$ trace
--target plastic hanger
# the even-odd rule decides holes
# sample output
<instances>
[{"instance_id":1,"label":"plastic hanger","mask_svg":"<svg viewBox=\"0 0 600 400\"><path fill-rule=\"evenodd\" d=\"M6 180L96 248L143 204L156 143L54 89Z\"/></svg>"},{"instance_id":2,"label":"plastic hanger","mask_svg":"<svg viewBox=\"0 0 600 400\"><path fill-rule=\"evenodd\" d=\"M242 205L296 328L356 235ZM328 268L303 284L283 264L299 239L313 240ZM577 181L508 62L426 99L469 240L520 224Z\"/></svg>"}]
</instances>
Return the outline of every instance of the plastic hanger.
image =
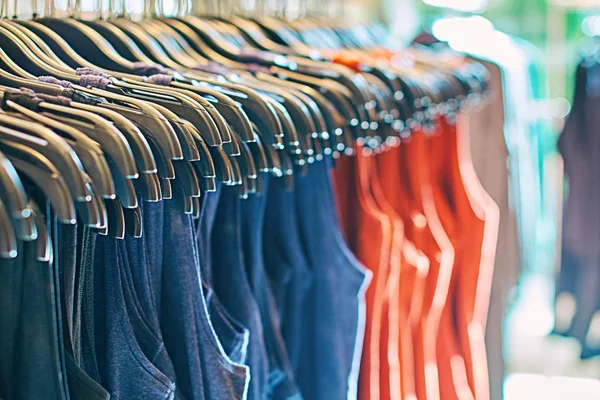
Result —
<instances>
[{"instance_id":1,"label":"plastic hanger","mask_svg":"<svg viewBox=\"0 0 600 400\"><path fill-rule=\"evenodd\" d=\"M173 198L172 186L171 183L172 179L166 179L160 178L161 190L162 196L163 194L163 199L167 200Z\"/></svg>"},{"instance_id":2,"label":"plastic hanger","mask_svg":"<svg viewBox=\"0 0 600 400\"><path fill-rule=\"evenodd\" d=\"M185 114L181 116L188 120L196 125L201 132L207 132L209 128L213 134L220 136L222 145L229 155L239 155L239 149L237 145L232 142L230 130L226 128L224 119L211 103L203 97L189 90L174 88L176 89L170 88L169 91L176 91L186 95L201 104L201 110L208 114L204 116L206 124L200 125L190 118L185 118ZM205 137L208 143L211 143L211 137ZM164 87L160 87L164 90Z\"/></svg>"},{"instance_id":3,"label":"plastic hanger","mask_svg":"<svg viewBox=\"0 0 600 400\"><path fill-rule=\"evenodd\" d=\"M41 133L41 138L20 132L14 129L6 128L0 132L0 136L5 144L15 146L26 146L44 156L47 161L52 163L65 177L64 181L69 191L70 196L74 198L74 207L81 216L84 223L90 226L97 226L99 219L99 210L93 202L93 194L90 190L88 183L89 179L82 169L77 169L77 175L82 178L85 186L86 196L82 198L76 196L71 177L67 170L72 168L69 164L69 154L60 154L60 150L56 146L56 139L47 134L48 132L36 131L32 129L33 124L27 121L16 118L6 121L8 116L5 114L0 116L4 125L10 125L14 120L21 121L27 132ZM13 163L17 163L19 161L12 159Z\"/></svg>"},{"instance_id":4,"label":"plastic hanger","mask_svg":"<svg viewBox=\"0 0 600 400\"><path fill-rule=\"evenodd\" d=\"M47 84L31 79L36 79L32 75L26 72L10 59L6 53L0 47L0 85L3 85L15 88L19 88L24 87L35 91L39 93L44 93L54 95L60 95L62 92L62 87L55 85Z\"/></svg>"},{"instance_id":5,"label":"plastic hanger","mask_svg":"<svg viewBox=\"0 0 600 400\"><path fill-rule=\"evenodd\" d=\"M241 143L241 157L245 159L245 163L247 167L245 177L247 179L248 187L248 193L251 194L262 193L258 189L256 181L258 176L258 172L256 164L252 153L249 148L247 143Z\"/></svg>"},{"instance_id":6,"label":"plastic hanger","mask_svg":"<svg viewBox=\"0 0 600 400\"><path fill-rule=\"evenodd\" d=\"M257 138L257 142L263 145L263 149L267 160L267 164L269 167L269 172L277 177L282 177L283 175L280 158L277 153L277 150L270 146L265 146L263 141L262 134L254 127Z\"/></svg>"},{"instance_id":7,"label":"plastic hanger","mask_svg":"<svg viewBox=\"0 0 600 400\"><path fill-rule=\"evenodd\" d=\"M263 17L252 19L265 33L268 36L274 41L280 44L291 48L299 54L310 54L315 51L311 47L306 45L301 39L301 36L293 30L283 21L281 19L263 16Z\"/></svg>"},{"instance_id":8,"label":"plastic hanger","mask_svg":"<svg viewBox=\"0 0 600 400\"><path fill-rule=\"evenodd\" d=\"M200 197L201 193L199 182L190 161L184 160L175 160L173 163L176 173L176 180L181 186L186 196L195 197Z\"/></svg>"},{"instance_id":9,"label":"plastic hanger","mask_svg":"<svg viewBox=\"0 0 600 400\"><path fill-rule=\"evenodd\" d=\"M84 133L91 139L100 144L105 154L109 156L111 161L115 163L124 177L131 179L137 178L138 172L132 149L124 135L113 124L101 117L93 113L79 109L64 106L57 104L45 102L40 102L37 111L43 115L66 123L76 127Z\"/></svg>"},{"instance_id":10,"label":"plastic hanger","mask_svg":"<svg viewBox=\"0 0 600 400\"><path fill-rule=\"evenodd\" d=\"M183 153L183 159L194 161L200 159L200 154L192 136L184 124L181 118L176 114L162 105L149 103L149 104L163 115L171 126L176 134L181 145Z\"/></svg>"},{"instance_id":11,"label":"plastic hanger","mask_svg":"<svg viewBox=\"0 0 600 400\"><path fill-rule=\"evenodd\" d=\"M177 70L185 69L186 65L180 63L170 57L153 37L138 24L131 21L127 18L116 18L109 21L112 24L124 32L130 39L134 41L139 48L155 63Z\"/></svg>"},{"instance_id":12,"label":"plastic hanger","mask_svg":"<svg viewBox=\"0 0 600 400\"><path fill-rule=\"evenodd\" d=\"M307 85L280 79L268 74L259 72L254 75L259 79L268 82L276 83L283 81L285 85L291 89L294 89L310 97L317 105L323 116L326 126L326 130L331 136L343 138L338 143L335 150L339 151L343 151L345 147L349 146L353 140L348 129L343 129L346 123L345 119L335 106L322 94L313 88Z\"/></svg>"},{"instance_id":13,"label":"plastic hanger","mask_svg":"<svg viewBox=\"0 0 600 400\"><path fill-rule=\"evenodd\" d=\"M55 57L52 57L48 52L52 52L41 39L30 31L20 25L8 20L0 20L0 25L13 34L30 50L41 60L47 64L66 73L73 75L76 71Z\"/></svg>"},{"instance_id":14,"label":"plastic hanger","mask_svg":"<svg viewBox=\"0 0 600 400\"><path fill-rule=\"evenodd\" d=\"M55 32L67 42L74 51L81 55L84 60L92 60L95 65L119 72L131 73L135 71L135 67L134 63L122 57L106 39L92 28L82 23L71 18L53 18L46 17L37 19L35 22L41 24L49 28Z\"/></svg>"},{"instance_id":15,"label":"plastic hanger","mask_svg":"<svg viewBox=\"0 0 600 400\"><path fill-rule=\"evenodd\" d=\"M215 176L215 169L214 164L209 151L200 133L197 128L192 125L189 121L183 120L184 123L191 134L193 135L199 150L201 154L199 161L193 163L193 165L197 166L197 169L202 177L207 178L211 177L214 178Z\"/></svg>"},{"instance_id":16,"label":"plastic hanger","mask_svg":"<svg viewBox=\"0 0 600 400\"><path fill-rule=\"evenodd\" d=\"M241 105L225 94L206 86L196 85L192 85L176 81L172 81L170 86L176 88L186 89L202 96L213 105L222 116L240 136L243 141L248 142L255 140L250 123L249 117L246 114Z\"/></svg>"},{"instance_id":17,"label":"plastic hanger","mask_svg":"<svg viewBox=\"0 0 600 400\"><path fill-rule=\"evenodd\" d=\"M179 64L187 68L193 69L197 64L206 61L204 57L196 52L185 40L182 36L181 36L168 25L154 19L146 19L141 22L141 26L144 28L145 32L158 42L168 57L174 60Z\"/></svg>"},{"instance_id":18,"label":"plastic hanger","mask_svg":"<svg viewBox=\"0 0 600 400\"><path fill-rule=\"evenodd\" d=\"M124 209L125 224L126 232L135 238L141 238L143 233L143 222L141 209L139 205L137 207L130 209Z\"/></svg>"},{"instance_id":19,"label":"plastic hanger","mask_svg":"<svg viewBox=\"0 0 600 400\"><path fill-rule=\"evenodd\" d=\"M280 44L273 41L263 32L258 24L251 20L236 16L232 16L228 17L217 17L217 19L230 25L230 27L235 28L241 33L255 46L263 50L270 51L276 53L284 54L297 53L297 51L293 50L289 47Z\"/></svg>"},{"instance_id":20,"label":"plastic hanger","mask_svg":"<svg viewBox=\"0 0 600 400\"><path fill-rule=\"evenodd\" d=\"M57 121L35 112L25 107L13 104L12 109L21 114L17 117L24 117L43 125L51 129L62 136L77 155L85 170L92 179L97 189L97 193L105 198L114 198L116 195L108 164L98 143L90 139L80 131L64 123Z\"/></svg>"},{"instance_id":21,"label":"plastic hanger","mask_svg":"<svg viewBox=\"0 0 600 400\"><path fill-rule=\"evenodd\" d=\"M161 18L161 21L173 28L183 37L194 51L208 59L229 67L243 67L243 64L233 61L234 55L228 54L230 57L224 55L215 50L205 41L206 37L202 31L202 24L196 25L189 19L186 21L185 17L177 18ZM208 34L215 34L214 40L220 40L216 31Z\"/></svg>"},{"instance_id":22,"label":"plastic hanger","mask_svg":"<svg viewBox=\"0 0 600 400\"><path fill-rule=\"evenodd\" d=\"M102 20L92 20L90 21L80 21L84 24L92 28L105 38L123 57L133 62L142 62L150 65L154 63L154 61L146 55L134 41L124 32L116 26L108 21Z\"/></svg>"},{"instance_id":23,"label":"plastic hanger","mask_svg":"<svg viewBox=\"0 0 600 400\"><path fill-rule=\"evenodd\" d=\"M126 224L124 210L121 205L118 199L105 199L104 202L107 212L107 228L99 233L120 239L124 239L126 232Z\"/></svg>"},{"instance_id":24,"label":"plastic hanger","mask_svg":"<svg viewBox=\"0 0 600 400\"><path fill-rule=\"evenodd\" d=\"M4 209L9 218L12 223L16 237L21 240L31 240L36 237L37 231L35 223L30 217L31 212L28 206L28 198L20 178L15 169L6 156L0 152L0 200L3 204Z\"/></svg>"},{"instance_id":25,"label":"plastic hanger","mask_svg":"<svg viewBox=\"0 0 600 400\"><path fill-rule=\"evenodd\" d=\"M156 85L145 85L137 84L127 80L116 82L116 86L111 85L106 89L111 90L125 89L122 93L132 97L158 104L170 110L176 114L202 127L206 130L206 138L209 145L214 146L220 146L225 142L231 141L227 134L219 131L212 120L207 117L208 112L200 102L206 102L208 107L213 107L200 97L194 98L193 92L189 95L169 90L162 86ZM150 97L145 95L151 93L156 94L161 97Z\"/></svg>"},{"instance_id":26,"label":"plastic hanger","mask_svg":"<svg viewBox=\"0 0 600 400\"><path fill-rule=\"evenodd\" d=\"M97 96L101 96L111 102L109 103L100 103L96 107L103 107L114 111L122 115L135 123L147 140L149 144L156 161L158 173L161 178L174 178L174 171L172 166L170 160L183 158L182 148L179 142L177 135L165 117L152 106L143 101L126 96L104 91L96 88L80 88L81 91Z\"/></svg>"},{"instance_id":27,"label":"plastic hanger","mask_svg":"<svg viewBox=\"0 0 600 400\"><path fill-rule=\"evenodd\" d=\"M49 111L42 111L42 115L67 123L75 127L92 139L100 144L106 155L108 156L109 166L115 187L116 192L124 207L131 208L137 206L137 200L131 179L135 179L139 176L132 151L125 137L110 123L97 115L84 111L57 105L50 103L39 103L44 105L44 109ZM71 116L66 118L64 114Z\"/></svg>"},{"instance_id":28,"label":"plastic hanger","mask_svg":"<svg viewBox=\"0 0 600 400\"><path fill-rule=\"evenodd\" d=\"M77 156L64 139L59 136L49 129L38 124L32 123L16 117L0 112L0 122L4 127L11 128L18 134L14 135L10 135L10 139L22 143L26 142L32 137L42 139L42 142L36 141L31 141L31 145L38 151L43 154L55 165L59 168L64 178L73 194L73 198L78 201L89 202L91 197L82 174L83 170L82 164ZM5 98L5 102L9 105L13 102Z\"/></svg>"},{"instance_id":29,"label":"plastic hanger","mask_svg":"<svg viewBox=\"0 0 600 400\"><path fill-rule=\"evenodd\" d=\"M233 166L231 160L222 148L218 147L212 147L204 146L202 151L208 151L209 157L203 157L201 161L205 159L210 160L209 164L205 166L209 172L214 173L214 177L220 181L226 183L231 183L235 180ZM197 130L189 121L185 121L190 125L188 127L191 132L195 134L198 143L201 147L204 143L204 142L200 134ZM207 173L203 173L202 176L207 177ZM210 170L212 166L212 172Z\"/></svg>"},{"instance_id":30,"label":"plastic hanger","mask_svg":"<svg viewBox=\"0 0 600 400\"><path fill-rule=\"evenodd\" d=\"M35 55L19 38L4 26L0 24L0 39L3 44L3 51L13 60L18 60L18 64L23 70L28 72L33 77L48 75L54 76L58 78L76 82L80 80L79 76L64 71L46 63Z\"/></svg>"},{"instance_id":31,"label":"plastic hanger","mask_svg":"<svg viewBox=\"0 0 600 400\"><path fill-rule=\"evenodd\" d=\"M64 223L73 224L76 222L76 214L74 202L67 186L61 174L47 158L27 145L25 145L4 139L4 134L14 135L20 133L8 128L0 126L0 149L13 165L18 173L30 179L35 185L41 189L48 198L60 221ZM36 140L42 141L34 138L30 140Z\"/></svg>"},{"instance_id":32,"label":"plastic hanger","mask_svg":"<svg viewBox=\"0 0 600 400\"><path fill-rule=\"evenodd\" d=\"M134 123L117 112L105 108L77 102L72 102L71 107L77 108L86 111L92 112L106 119L115 125L115 126L125 137L130 146L134 156L136 165L140 173L157 173L157 168L153 153L147 140Z\"/></svg>"},{"instance_id":33,"label":"plastic hanger","mask_svg":"<svg viewBox=\"0 0 600 400\"><path fill-rule=\"evenodd\" d=\"M258 172L266 173L270 172L273 166L272 166L261 141L259 137L257 137L257 141L252 143L248 143L247 146L251 153L252 153L252 157L255 162ZM257 176L257 191L262 191L259 184L261 180L261 174L259 173Z\"/></svg>"},{"instance_id":34,"label":"plastic hanger","mask_svg":"<svg viewBox=\"0 0 600 400\"><path fill-rule=\"evenodd\" d=\"M14 20L13 23L26 29L37 36L46 46L41 48L49 57L55 57L72 68L87 67L104 72L112 76L123 77L136 77L136 75L130 74L131 71L121 69L117 71L105 68L95 64L84 58L78 53L58 34L50 28L33 20Z\"/></svg>"},{"instance_id":35,"label":"plastic hanger","mask_svg":"<svg viewBox=\"0 0 600 400\"><path fill-rule=\"evenodd\" d=\"M15 258L18 254L18 244L15 232L12 225L6 209L0 200L0 258L6 259L11 258Z\"/></svg>"},{"instance_id":36,"label":"plastic hanger","mask_svg":"<svg viewBox=\"0 0 600 400\"><path fill-rule=\"evenodd\" d=\"M87 226L99 229L103 229L106 228L106 211L103 203L99 195L94 191L93 184L90 177L87 174L83 173L84 178L89 191L91 194L91 200L85 204L79 202L75 202L75 208L80 220Z\"/></svg>"},{"instance_id":37,"label":"plastic hanger","mask_svg":"<svg viewBox=\"0 0 600 400\"><path fill-rule=\"evenodd\" d=\"M282 135L281 125L272 106L267 103L256 91L244 85L221 81L217 82L213 81L200 80L198 84L220 91L234 100L240 103L248 118L258 126L265 135L265 140L272 145L279 143Z\"/></svg>"}]
</instances>

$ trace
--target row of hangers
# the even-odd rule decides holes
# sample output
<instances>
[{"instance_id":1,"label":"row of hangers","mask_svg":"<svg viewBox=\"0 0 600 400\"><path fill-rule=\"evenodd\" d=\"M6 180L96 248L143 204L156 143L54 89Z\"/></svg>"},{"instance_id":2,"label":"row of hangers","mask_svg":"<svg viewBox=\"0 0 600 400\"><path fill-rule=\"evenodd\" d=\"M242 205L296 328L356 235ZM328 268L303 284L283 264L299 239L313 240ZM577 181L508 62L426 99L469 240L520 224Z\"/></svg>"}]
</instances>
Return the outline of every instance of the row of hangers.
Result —
<instances>
[{"instance_id":1,"label":"row of hangers","mask_svg":"<svg viewBox=\"0 0 600 400\"><path fill-rule=\"evenodd\" d=\"M262 192L261 172L283 178L291 188L294 173L304 174L308 165L327 156L353 155L356 143L365 151L381 151L429 125L440 114L450 118L463 103L477 100L485 88L486 76L479 64L459 62L454 54L443 57L424 49L391 52L378 45L386 35L378 25L358 25L309 13L293 20L285 19L286 6L269 15L263 2L255 7L263 11L250 18L244 4L218 2L220 14L201 14L209 8L196 1L176 0L175 16L163 16L159 0L144 3L144 12L139 20L128 17L125 3L108 2L108 16L100 12L105 5L97 3L97 18L81 19L80 0L75 0L67 17L58 17L53 1L44 3L45 16L39 16L34 2L32 19L1 18L0 28L0 258L16 258L20 241L36 241L38 260L50 260L53 252L45 220L47 198L52 212L61 223L75 224L77 220L103 234L121 238L128 234L142 236L142 219L139 199L153 202L173 197L184 212L199 216L201 193L214 191L217 181L237 187L242 198ZM0 0L0 10L6 18L8 0ZM307 2L300 3L305 13Z\"/></svg>"}]
</instances>

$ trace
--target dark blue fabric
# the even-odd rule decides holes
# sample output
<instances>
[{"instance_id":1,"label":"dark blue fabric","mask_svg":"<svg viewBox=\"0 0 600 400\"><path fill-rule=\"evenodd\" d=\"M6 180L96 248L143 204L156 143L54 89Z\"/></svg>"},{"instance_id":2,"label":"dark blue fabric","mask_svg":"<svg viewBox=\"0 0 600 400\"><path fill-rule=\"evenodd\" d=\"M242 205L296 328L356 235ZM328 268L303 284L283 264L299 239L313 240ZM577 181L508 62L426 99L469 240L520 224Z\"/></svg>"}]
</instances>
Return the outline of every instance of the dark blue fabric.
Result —
<instances>
[{"instance_id":1,"label":"dark blue fabric","mask_svg":"<svg viewBox=\"0 0 600 400\"><path fill-rule=\"evenodd\" d=\"M215 192L204 193L202 200L201 214L197 224L198 244L199 255L201 260L202 275L205 282L212 282L211 269L211 235L216 216L218 206L221 192L221 183L216 182L216 188Z\"/></svg>"},{"instance_id":2,"label":"dark blue fabric","mask_svg":"<svg viewBox=\"0 0 600 400\"><path fill-rule=\"evenodd\" d=\"M177 379L172 361L165 346L157 311L154 305L154 292L151 285L150 272L156 267L151 264L147 256L146 243L142 238L136 238L129 236L122 240L118 241L119 251L123 265L122 277L130 307L135 312L148 335L155 338L157 342L162 344L161 349L152 358L152 364L173 383L175 383L176 393L176 398L187 398L180 391L177 383ZM151 229L150 225L146 219L144 225L144 230ZM150 203L145 203L142 208L146 209Z\"/></svg>"},{"instance_id":3,"label":"dark blue fabric","mask_svg":"<svg viewBox=\"0 0 600 400\"><path fill-rule=\"evenodd\" d=\"M170 399L174 397L175 384L153 364L154 359L163 353L164 345L150 330L136 308L134 299L127 285L124 275L127 268L119 250L119 244L117 239L99 236L97 239L94 263L96 267L96 274L98 278L96 302L96 342L99 356L104 356L104 363L99 363L103 386L107 388L113 399Z\"/></svg>"},{"instance_id":4,"label":"dark blue fabric","mask_svg":"<svg viewBox=\"0 0 600 400\"><path fill-rule=\"evenodd\" d=\"M70 354L66 354L66 361L67 377L69 389L70 399L75 400L108 400L110 397L109 393L96 381L86 374L84 370L79 366L75 362Z\"/></svg>"},{"instance_id":5,"label":"dark blue fabric","mask_svg":"<svg viewBox=\"0 0 600 400\"><path fill-rule=\"evenodd\" d=\"M89 228L79 225L65 225L55 221L53 242L54 246L54 261L58 266L63 321L64 345L67 378L70 398L74 400L109 400L109 393L97 382L100 380L95 349L94 294L94 267L93 262L96 234Z\"/></svg>"},{"instance_id":6,"label":"dark blue fabric","mask_svg":"<svg viewBox=\"0 0 600 400\"><path fill-rule=\"evenodd\" d=\"M269 389L268 398L281 399L301 398L295 380L280 329L280 320L265 270L265 262L263 256L263 231L266 200L266 192L268 188L268 177L265 173L262 178L265 194L253 195L241 202L242 226L242 243L245 265L249 283L257 303L261 317L263 329L264 340L269 360Z\"/></svg>"},{"instance_id":7,"label":"dark blue fabric","mask_svg":"<svg viewBox=\"0 0 600 400\"><path fill-rule=\"evenodd\" d=\"M305 337L305 346L296 376L305 398L313 400L321 399L325 400L355 398L357 388L359 353L362 344L361 309L364 305L364 293L367 281L365 271L348 250L341 237L331 185L328 165L326 161L311 164L305 177L297 176L295 183L296 205L300 235L306 257L314 276L313 283L308 299L304 333Z\"/></svg>"},{"instance_id":8,"label":"dark blue fabric","mask_svg":"<svg viewBox=\"0 0 600 400\"><path fill-rule=\"evenodd\" d=\"M162 230L164 240L162 290L162 313L161 324L166 345L174 365L180 390L189 398L198 399L243 399L247 388L248 368L229 359L217 339L208 318L208 312L203 293L197 241L191 217L177 209L176 201L168 200L164 202L164 215L162 228L158 226L152 228Z\"/></svg>"},{"instance_id":9,"label":"dark blue fabric","mask_svg":"<svg viewBox=\"0 0 600 400\"><path fill-rule=\"evenodd\" d=\"M267 272L280 319L280 327L293 371L298 371L300 360L302 356L305 324L307 311L306 306L306 298L312 283L313 277L304 254L298 231L294 192L286 189L284 179L273 179L269 184L263 232L263 253Z\"/></svg>"},{"instance_id":10,"label":"dark blue fabric","mask_svg":"<svg viewBox=\"0 0 600 400\"><path fill-rule=\"evenodd\" d=\"M211 288L204 286L205 299L209 315L210 322L218 339L225 353L232 362L243 364L246 360L250 335L248 330L230 315L219 301Z\"/></svg>"},{"instance_id":11,"label":"dark blue fabric","mask_svg":"<svg viewBox=\"0 0 600 400\"><path fill-rule=\"evenodd\" d=\"M65 373L62 363L60 328L62 323L60 319L59 308L55 297L57 285L54 267L51 263L37 261L35 257L35 242L25 242L18 245L18 257L14 259L0 259L0 325L0 398L5 400L22 399L62 399L69 398Z\"/></svg>"},{"instance_id":12,"label":"dark blue fabric","mask_svg":"<svg viewBox=\"0 0 600 400\"><path fill-rule=\"evenodd\" d=\"M269 359L264 340L263 328L257 302L252 292L246 273L242 247L241 228L241 217L240 200L236 188L224 186L223 185L211 237L212 252L211 265L212 280L210 284L229 313L250 331L250 341L246 360L246 364L250 367L251 377L248 393L248 400L264 400L268 398L269 388Z\"/></svg>"},{"instance_id":13,"label":"dark blue fabric","mask_svg":"<svg viewBox=\"0 0 600 400\"><path fill-rule=\"evenodd\" d=\"M217 182L215 192L203 193L200 216L197 222L197 241L198 257L201 265L204 294L210 321L219 342L230 360L236 363L245 363L247 354L250 334L249 330L232 316L227 311L219 300L209 284L211 273L211 234L215 219L219 201L221 184Z\"/></svg>"}]
</instances>

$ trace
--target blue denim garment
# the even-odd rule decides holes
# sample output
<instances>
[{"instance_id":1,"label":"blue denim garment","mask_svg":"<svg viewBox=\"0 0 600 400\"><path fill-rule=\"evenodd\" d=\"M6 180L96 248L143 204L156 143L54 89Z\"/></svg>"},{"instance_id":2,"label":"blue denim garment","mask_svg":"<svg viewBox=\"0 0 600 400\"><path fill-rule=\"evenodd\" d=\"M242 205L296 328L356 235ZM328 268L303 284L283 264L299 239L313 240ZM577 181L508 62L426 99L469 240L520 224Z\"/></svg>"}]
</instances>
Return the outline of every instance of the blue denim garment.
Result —
<instances>
[{"instance_id":1,"label":"blue denim garment","mask_svg":"<svg viewBox=\"0 0 600 400\"><path fill-rule=\"evenodd\" d=\"M358 372L357 365L359 348L361 348L364 329L364 295L368 280L366 272L349 251L341 238L332 191L327 160L310 165L307 175L303 177L298 176L295 181L296 204L300 234L307 259L314 276L313 283L307 303L307 318L305 322L305 346L299 368L296 374L302 392L306 399L324 400L356 398Z\"/></svg>"},{"instance_id":2,"label":"blue denim garment","mask_svg":"<svg viewBox=\"0 0 600 400\"><path fill-rule=\"evenodd\" d=\"M94 302L94 267L93 262L96 234L80 224L74 225L59 224L55 219L53 227L54 262L58 265L60 289L59 295L62 308L64 340L64 348L69 395L72 400L108 400L110 396L106 390L97 382L100 380L95 349Z\"/></svg>"},{"instance_id":3,"label":"blue denim garment","mask_svg":"<svg viewBox=\"0 0 600 400\"><path fill-rule=\"evenodd\" d=\"M247 366L231 361L216 338L215 333L208 318L208 311L203 291L196 236L191 217L178 209L175 201L168 200L164 202L164 214L162 230L164 241L162 291L162 312L161 325L167 348L175 367L178 386L188 399L244 399L247 391L248 378L249 372Z\"/></svg>"},{"instance_id":4,"label":"blue denim garment","mask_svg":"<svg viewBox=\"0 0 600 400\"><path fill-rule=\"evenodd\" d=\"M229 314L223 305L218 299L214 290L210 287L211 267L211 234L215 219L219 201L221 184L217 182L216 192L203 193L200 216L197 222L197 246L198 256L201 267L205 301L209 316L209 320L218 340L229 359L236 363L245 363L248 349L250 333L246 327Z\"/></svg>"},{"instance_id":5,"label":"blue denim garment","mask_svg":"<svg viewBox=\"0 0 600 400\"><path fill-rule=\"evenodd\" d=\"M348 377L348 400L355 400L358 396L358 385L366 324L366 292L372 280L373 274L359 261L348 247L342 234L336 202L333 191L332 176L333 161L332 157L326 157L324 162L327 167L327 172L320 175L323 183L325 193L328 199L327 203L330 209L330 217L338 245L341 251L354 273L358 272L363 278L362 284L357 295L358 307L358 315L356 331L354 351L350 373ZM351 324L354 324L354 315L348 314Z\"/></svg>"},{"instance_id":6,"label":"blue denim garment","mask_svg":"<svg viewBox=\"0 0 600 400\"><path fill-rule=\"evenodd\" d=\"M250 331L250 340L246 363L250 367L251 377L248 394L248 400L264 400L268 398L269 388L269 367L268 358L259 308L248 281L242 248L240 200L236 188L222 186L218 208L211 237L212 252L211 263L212 279L211 286L229 313Z\"/></svg>"},{"instance_id":7,"label":"blue denim garment","mask_svg":"<svg viewBox=\"0 0 600 400\"><path fill-rule=\"evenodd\" d=\"M156 306L157 292L156 286L163 283L159 274L162 268L162 257L158 259L149 257L153 244L149 242L148 237L136 238L128 236L123 240L119 241L119 250L125 265L123 277L131 295L133 306L137 311L147 328L160 342L164 343L159 317L159 311ZM157 223L162 221L163 205L159 203L144 202L139 197L143 215L143 227L144 233L149 232L155 233ZM153 359L153 365L176 384L176 398L186 398L179 390L175 370L167 350L165 346ZM150 235L152 239L158 239L158 235Z\"/></svg>"},{"instance_id":8,"label":"blue denim garment","mask_svg":"<svg viewBox=\"0 0 600 400\"><path fill-rule=\"evenodd\" d=\"M161 345L156 352L152 351L147 355L152 362L153 366L175 384L175 398L186 398L180 391L177 383L177 379L173 364L167 349L164 345L164 341L156 310L153 307L150 295L150 286L145 286L148 282L144 279L151 268L144 254L144 240L128 237L124 240L118 241L118 249L122 264L122 280L129 310L131 314L135 314L136 318L139 322L140 329L148 337ZM141 296L136 292L136 288L145 294Z\"/></svg>"},{"instance_id":9,"label":"blue denim garment","mask_svg":"<svg viewBox=\"0 0 600 400\"><path fill-rule=\"evenodd\" d=\"M205 301L208 309L210 323L214 330L218 341L221 345L225 353L232 362L243 364L246 360L250 335L249 330L242 325L230 315L219 301L214 292L211 288L205 285L204 288Z\"/></svg>"},{"instance_id":10,"label":"blue denim garment","mask_svg":"<svg viewBox=\"0 0 600 400\"><path fill-rule=\"evenodd\" d=\"M306 298L312 284L313 277L307 262L301 242L298 230L294 190L288 190L283 179L273 179L269 184L263 232L263 254L265 262L265 268L267 272L280 319L280 327L293 371L298 371L301 355L304 348L304 329L307 311L306 304Z\"/></svg>"},{"instance_id":11,"label":"blue denim garment","mask_svg":"<svg viewBox=\"0 0 600 400\"><path fill-rule=\"evenodd\" d=\"M99 356L104 355L104 362L99 364L103 385L109 392L112 399L174 399L175 384L153 364L154 358L163 352L165 346L150 330L136 308L130 289L125 282L124 275L127 268L119 250L118 239L97 236L94 265L100 282L97 286L96 329L96 342Z\"/></svg>"},{"instance_id":12,"label":"blue denim garment","mask_svg":"<svg viewBox=\"0 0 600 400\"><path fill-rule=\"evenodd\" d=\"M211 236L218 208L222 185L220 182L216 182L216 192L205 193L202 199L201 214L197 224L198 248L201 261L202 275L204 281L210 285L212 281L211 268Z\"/></svg>"},{"instance_id":13,"label":"blue denim garment","mask_svg":"<svg viewBox=\"0 0 600 400\"><path fill-rule=\"evenodd\" d=\"M162 289L164 241L164 235L161 228L164 224L164 208L162 202L153 203L145 201L142 205L143 228L144 228L142 239L144 243L149 266L147 273L147 285L149 285L149 299L154 300L154 310L159 321L161 321L162 303Z\"/></svg>"},{"instance_id":14,"label":"blue denim garment","mask_svg":"<svg viewBox=\"0 0 600 400\"><path fill-rule=\"evenodd\" d=\"M69 389L70 399L75 400L106 400L110 399L109 393L96 381L86 374L84 370L79 366L75 362L70 354L66 354L66 363L67 377Z\"/></svg>"},{"instance_id":15,"label":"blue denim garment","mask_svg":"<svg viewBox=\"0 0 600 400\"><path fill-rule=\"evenodd\" d=\"M69 399L63 359L61 337L58 330L63 328L55 295L57 286L55 268L52 263L37 261L35 257L35 244L31 242L20 242L18 246L18 256L14 259L0 259L0 335L0 398L5 400L36 399Z\"/></svg>"},{"instance_id":16,"label":"blue denim garment","mask_svg":"<svg viewBox=\"0 0 600 400\"><path fill-rule=\"evenodd\" d=\"M248 282L256 300L260 314L263 328L263 336L269 362L269 387L268 398L280 400L296 398L301 399L295 380L280 329L280 320L265 270L265 262L263 256L263 231L266 201L266 192L268 188L268 175L262 174L264 193L259 195L251 195L247 200L241 201L242 229L242 243L245 266L248 277Z\"/></svg>"}]
</instances>

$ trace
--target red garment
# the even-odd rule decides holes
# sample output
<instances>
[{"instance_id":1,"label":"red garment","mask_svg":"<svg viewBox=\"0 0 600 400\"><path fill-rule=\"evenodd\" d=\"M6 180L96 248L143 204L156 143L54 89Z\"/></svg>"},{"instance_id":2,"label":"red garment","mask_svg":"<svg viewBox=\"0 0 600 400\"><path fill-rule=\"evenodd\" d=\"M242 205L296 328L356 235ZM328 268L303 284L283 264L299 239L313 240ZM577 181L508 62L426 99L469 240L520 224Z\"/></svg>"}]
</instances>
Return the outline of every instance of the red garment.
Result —
<instances>
[{"instance_id":1,"label":"red garment","mask_svg":"<svg viewBox=\"0 0 600 400\"><path fill-rule=\"evenodd\" d=\"M498 225L498 209L483 190L477 179L469 156L468 139L464 134L457 133L455 127L441 120L441 135L431 141L432 152L438 160L437 169L432 175L438 182L443 191L438 191L435 196L437 208L446 210L442 219L456 249L456 261L451 284L451 300L444 311L442 332L438 341L438 354L440 375L444 377L441 383L442 394L447 391L457 393L457 399L489 399L489 386L487 374L487 362L483 340L491 282Z\"/></svg>"},{"instance_id":2,"label":"red garment","mask_svg":"<svg viewBox=\"0 0 600 400\"><path fill-rule=\"evenodd\" d=\"M484 336L498 228L498 208L478 182L470 159L466 129L457 132L456 128L441 120L434 135L416 132L399 146L377 155L366 155L359 146L357 157L339 159L334 173L338 206L342 227L350 249L373 274L373 282L366 294L366 326L359 384L359 398L371 400L417 399L421 400L474 399L488 400L489 395Z\"/></svg>"},{"instance_id":3,"label":"red garment","mask_svg":"<svg viewBox=\"0 0 600 400\"><path fill-rule=\"evenodd\" d=\"M335 181L337 200L344 231L349 247L360 261L373 273L373 280L366 293L366 323L365 336L359 381L359 398L375 400L382 398L389 398L389 386L383 386L380 381L380 351L382 332L387 332L387 319L382 318L386 302L385 293L388 278L393 229L391 222L387 216L379 210L371 194L369 185L370 173L370 163L362 153L362 148L358 148L356 157L339 159L335 169ZM384 338L387 344L387 334Z\"/></svg>"}]
</instances>

